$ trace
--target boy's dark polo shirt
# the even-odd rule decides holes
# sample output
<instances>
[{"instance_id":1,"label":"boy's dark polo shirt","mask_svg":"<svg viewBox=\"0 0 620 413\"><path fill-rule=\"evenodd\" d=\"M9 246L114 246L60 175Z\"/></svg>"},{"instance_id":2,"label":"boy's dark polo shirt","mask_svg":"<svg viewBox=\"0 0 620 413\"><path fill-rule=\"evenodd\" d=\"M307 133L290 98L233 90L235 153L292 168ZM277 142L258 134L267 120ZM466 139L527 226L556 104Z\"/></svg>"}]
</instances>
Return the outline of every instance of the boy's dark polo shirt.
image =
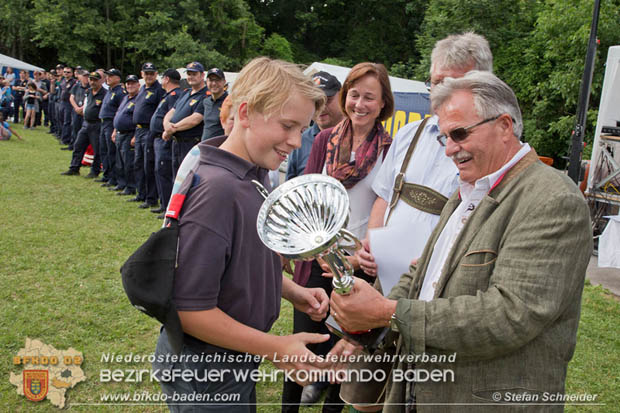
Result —
<instances>
[{"instance_id":1,"label":"boy's dark polo shirt","mask_svg":"<svg viewBox=\"0 0 620 413\"><path fill-rule=\"evenodd\" d=\"M258 212L264 200L251 181L255 179L267 186L267 171L215 146L224 141L225 137L211 139L199 144L200 156L194 179L199 181L190 191L184 204L179 222L179 244L178 265L175 275L173 300L178 310L187 311L198 311L218 308L239 322L264 332L268 332L279 315L282 287L282 275L280 259L261 242L256 229L256 223ZM185 334L185 344L195 351L222 352L228 351Z\"/></svg>"},{"instance_id":2,"label":"boy's dark polo shirt","mask_svg":"<svg viewBox=\"0 0 620 413\"><path fill-rule=\"evenodd\" d=\"M206 86L195 93L192 93L192 89L187 90L177 101L174 107L175 111L170 120L171 123L176 123L198 111L203 116L204 110L203 102L206 96L208 90ZM174 136L178 138L199 138L202 136L203 126L203 122L200 123L189 129L181 131L175 132Z\"/></svg>"}]
</instances>

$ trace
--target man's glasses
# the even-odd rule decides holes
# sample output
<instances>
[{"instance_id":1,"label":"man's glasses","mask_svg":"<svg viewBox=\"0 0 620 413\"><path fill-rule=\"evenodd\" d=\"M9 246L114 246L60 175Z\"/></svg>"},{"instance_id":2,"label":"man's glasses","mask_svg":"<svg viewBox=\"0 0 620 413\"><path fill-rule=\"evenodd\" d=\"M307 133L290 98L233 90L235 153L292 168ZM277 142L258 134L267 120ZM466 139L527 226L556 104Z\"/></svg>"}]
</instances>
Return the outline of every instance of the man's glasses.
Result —
<instances>
[{"instance_id":1,"label":"man's glasses","mask_svg":"<svg viewBox=\"0 0 620 413\"><path fill-rule=\"evenodd\" d=\"M473 125L466 127L461 127L454 129L446 134L441 134L437 136L437 140L441 146L446 146L447 140L449 136L453 142L457 143L462 141L466 139L470 134L472 129L488 122L493 121L499 118L502 114L496 116L483 120Z\"/></svg>"}]
</instances>

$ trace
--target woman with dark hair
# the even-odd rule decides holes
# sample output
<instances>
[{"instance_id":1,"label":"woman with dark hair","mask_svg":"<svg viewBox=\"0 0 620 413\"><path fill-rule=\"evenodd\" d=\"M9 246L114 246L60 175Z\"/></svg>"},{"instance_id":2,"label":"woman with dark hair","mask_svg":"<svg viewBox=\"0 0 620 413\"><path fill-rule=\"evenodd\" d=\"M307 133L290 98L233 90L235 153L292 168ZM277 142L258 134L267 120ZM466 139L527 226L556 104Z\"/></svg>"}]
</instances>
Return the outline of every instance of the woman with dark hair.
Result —
<instances>
[{"instance_id":1,"label":"woman with dark hair","mask_svg":"<svg viewBox=\"0 0 620 413\"><path fill-rule=\"evenodd\" d=\"M315 138L304 174L315 173L327 174L339 180L345 187L349 195L351 208L347 229L360 239L365 236L370 212L376 197L371 185L393 140L380 123L393 115L394 101L386 68L381 64L365 62L353 67L345 80L339 96L340 105L345 117L335 127L323 130ZM296 262L294 277L294 281L303 286L324 288L329 296L332 290L331 278L323 277L323 270L317 260L310 262ZM293 382L285 381L284 386L282 411L287 412L297 411L302 388ZM323 322L315 322L301 312L294 311L294 332L329 332ZM330 385L322 412L340 412L343 406L339 396L339 385ZM309 345L315 354L326 354L331 346ZM368 279L367 275L359 269L355 257L351 256L350 261L356 269L355 276Z\"/></svg>"}]
</instances>

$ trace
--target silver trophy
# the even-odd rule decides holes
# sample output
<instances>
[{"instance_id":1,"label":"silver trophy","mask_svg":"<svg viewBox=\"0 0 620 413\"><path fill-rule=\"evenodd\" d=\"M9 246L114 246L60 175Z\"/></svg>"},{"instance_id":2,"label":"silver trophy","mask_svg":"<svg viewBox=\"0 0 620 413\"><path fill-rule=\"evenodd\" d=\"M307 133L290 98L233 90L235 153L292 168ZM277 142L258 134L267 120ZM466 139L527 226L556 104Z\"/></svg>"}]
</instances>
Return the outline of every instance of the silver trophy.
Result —
<instances>
[{"instance_id":1,"label":"silver trophy","mask_svg":"<svg viewBox=\"0 0 620 413\"><path fill-rule=\"evenodd\" d=\"M353 268L346 258L347 250L355 250L361 248L361 242L345 228L349 217L349 198L345 188L338 180L326 175L318 174L309 174L294 178L280 185L271 194L257 181L253 181L261 193L266 198L259 211L257 221L257 231L262 242L270 249L287 259L302 260L307 261L322 258L329 266L333 275L333 291L339 294L348 294L354 285ZM375 351L388 329L378 329L361 332L348 332L342 329L331 316L325 321L333 332L343 338L360 344L369 352Z\"/></svg>"}]
</instances>

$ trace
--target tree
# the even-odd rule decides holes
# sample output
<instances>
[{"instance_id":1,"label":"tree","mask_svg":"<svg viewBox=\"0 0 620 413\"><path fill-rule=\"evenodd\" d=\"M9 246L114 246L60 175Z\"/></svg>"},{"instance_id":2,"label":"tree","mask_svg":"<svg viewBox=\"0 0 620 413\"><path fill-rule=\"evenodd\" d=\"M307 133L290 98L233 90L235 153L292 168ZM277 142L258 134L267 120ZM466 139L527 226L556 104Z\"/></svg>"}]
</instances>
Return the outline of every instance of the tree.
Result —
<instances>
[{"instance_id":1,"label":"tree","mask_svg":"<svg viewBox=\"0 0 620 413\"><path fill-rule=\"evenodd\" d=\"M72 65L81 65L88 68L116 66L124 72L136 73L145 61L151 61L159 65L184 65L193 60L200 60L207 66L217 65L229 70L235 70L241 67L245 60L258 54L262 46L264 29L257 25L245 0L215 0L208 2L197 0L146 0L135 2L123 2L119 0L87 0L80 2L69 0L10 0L0 6L2 24L0 31L9 42L7 48L17 50L32 49L35 63L43 64L37 61L36 50L42 48L50 48L57 53L53 58ZM23 39L34 39L31 44Z\"/></svg>"},{"instance_id":2,"label":"tree","mask_svg":"<svg viewBox=\"0 0 620 413\"><path fill-rule=\"evenodd\" d=\"M265 41L263 45L262 52L266 56L293 62L293 53L290 45L288 41L283 37L276 33L272 33Z\"/></svg>"},{"instance_id":3,"label":"tree","mask_svg":"<svg viewBox=\"0 0 620 413\"><path fill-rule=\"evenodd\" d=\"M561 157L568 154L571 132L575 125L575 116L580 85L585 63L585 59L591 23L593 2L570 2L553 0L545 2L537 18L535 26L528 39L528 46L524 49L520 77L516 79L518 93L525 115L525 125L528 132L528 141L543 155L551 156L563 164ZM609 46L620 44L620 34L616 28L620 19L620 0L601 2L600 19L598 29L599 46L592 84L589 108L587 118L586 140L591 146L601 93L605 62Z\"/></svg>"},{"instance_id":4,"label":"tree","mask_svg":"<svg viewBox=\"0 0 620 413\"><path fill-rule=\"evenodd\" d=\"M310 63L309 59L320 60L329 57L353 61L357 63L363 61L373 61L383 63L388 67L393 63L416 56L414 40L428 0L386 0L382 1L362 0L355 2L346 2L342 0L249 0L249 4L259 24L263 26L268 34L277 33L285 38L290 42L295 53L295 60L300 63Z\"/></svg>"},{"instance_id":5,"label":"tree","mask_svg":"<svg viewBox=\"0 0 620 413\"><path fill-rule=\"evenodd\" d=\"M172 54L164 58L163 62L166 67L183 67L193 61L198 61L210 67L214 67L227 68L233 66L231 59L224 55L214 50L210 49L204 44L194 39L187 31L187 27L183 26L180 31L168 37L165 42L165 46L167 50L173 50Z\"/></svg>"},{"instance_id":6,"label":"tree","mask_svg":"<svg viewBox=\"0 0 620 413\"><path fill-rule=\"evenodd\" d=\"M35 43L41 46L47 46L56 48L59 60L71 65L81 65L85 67L93 67L93 60L91 56L98 51L98 45L103 26L100 10L100 1L86 0L82 2L76 2L69 0L34 0L34 6L32 24Z\"/></svg>"},{"instance_id":7,"label":"tree","mask_svg":"<svg viewBox=\"0 0 620 413\"><path fill-rule=\"evenodd\" d=\"M32 1L24 0L4 0L0 5L0 38L3 40L0 43L0 52L10 55L19 59L23 59L27 52L33 48L29 41L33 32L33 27L31 19L32 13Z\"/></svg>"}]
</instances>

